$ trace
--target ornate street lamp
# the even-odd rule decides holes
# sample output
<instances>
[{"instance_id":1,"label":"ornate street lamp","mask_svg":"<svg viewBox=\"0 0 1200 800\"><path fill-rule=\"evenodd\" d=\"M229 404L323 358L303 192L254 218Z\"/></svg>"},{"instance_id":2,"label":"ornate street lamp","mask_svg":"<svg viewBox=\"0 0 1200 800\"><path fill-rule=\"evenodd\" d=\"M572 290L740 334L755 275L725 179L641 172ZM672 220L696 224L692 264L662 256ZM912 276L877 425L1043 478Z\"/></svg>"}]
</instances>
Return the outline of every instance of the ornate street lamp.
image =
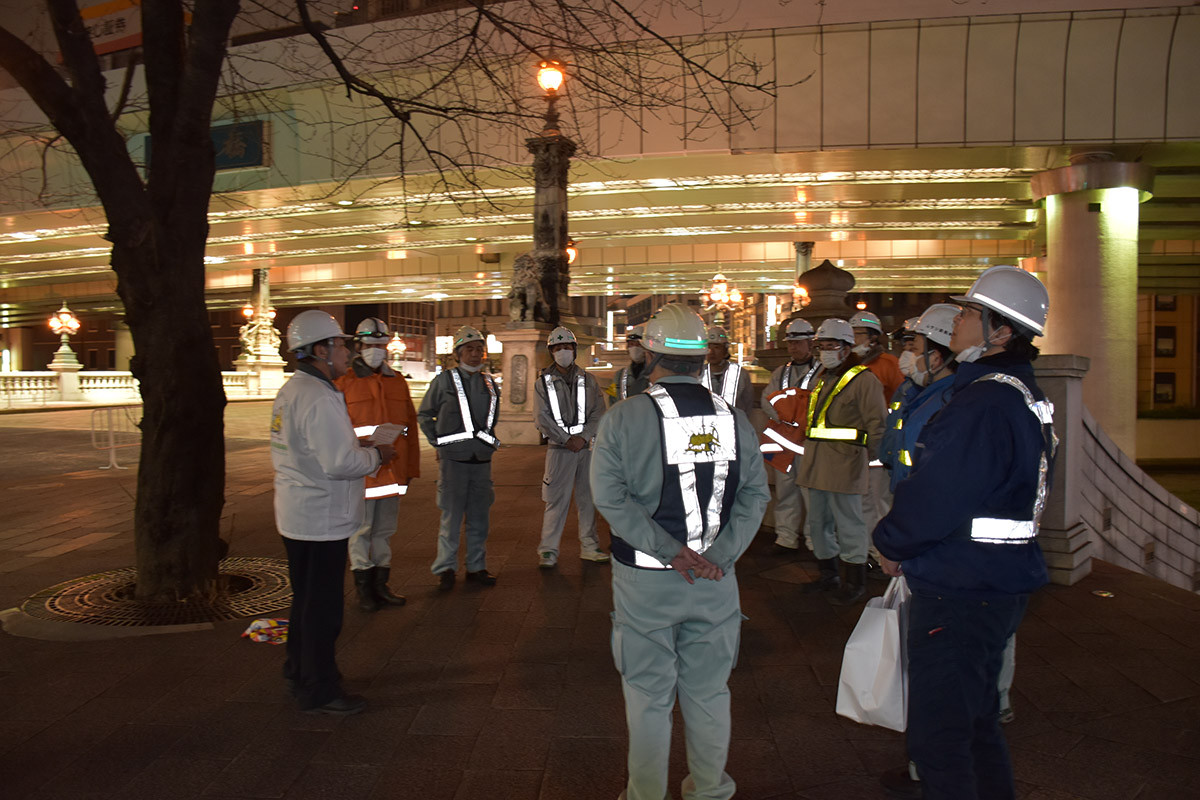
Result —
<instances>
[{"instance_id":1,"label":"ornate street lamp","mask_svg":"<svg viewBox=\"0 0 1200 800\"><path fill-rule=\"evenodd\" d=\"M726 325L725 312L731 311L740 306L743 298L742 293L735 287L731 287L726 277L719 272L712 278L712 287L702 292L702 301L704 302L706 311L715 312L717 324Z\"/></svg>"},{"instance_id":2,"label":"ornate street lamp","mask_svg":"<svg viewBox=\"0 0 1200 800\"><path fill-rule=\"evenodd\" d=\"M81 323L69 309L65 301L62 306L48 321L49 326L54 333L60 336L60 346L56 352L50 366L69 367L79 368L81 366L76 355L69 345L69 337L77 333L81 327Z\"/></svg>"},{"instance_id":3,"label":"ornate street lamp","mask_svg":"<svg viewBox=\"0 0 1200 800\"><path fill-rule=\"evenodd\" d=\"M514 267L513 286L510 295L510 316L513 321L534 321L559 325L560 306L565 306L569 287L569 242L567 216L567 191L569 162L576 150L576 144L561 134L555 105L565 84L566 73L561 63L550 60L539 63L536 80L547 100L543 131L526 140L526 147L534 158L534 247L530 253L519 256Z\"/></svg>"},{"instance_id":4,"label":"ornate street lamp","mask_svg":"<svg viewBox=\"0 0 1200 800\"><path fill-rule=\"evenodd\" d=\"M388 343L386 347L391 363L392 369L400 369L400 363L407 348L405 342L400 338L400 334L396 332Z\"/></svg>"}]
</instances>

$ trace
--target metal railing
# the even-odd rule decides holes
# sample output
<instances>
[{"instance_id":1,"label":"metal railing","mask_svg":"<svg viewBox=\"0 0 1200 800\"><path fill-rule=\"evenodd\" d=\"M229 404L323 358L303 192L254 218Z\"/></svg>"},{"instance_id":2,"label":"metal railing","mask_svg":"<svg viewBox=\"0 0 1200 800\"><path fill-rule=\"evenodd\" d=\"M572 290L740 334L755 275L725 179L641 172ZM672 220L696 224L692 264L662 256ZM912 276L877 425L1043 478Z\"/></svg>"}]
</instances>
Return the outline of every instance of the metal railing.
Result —
<instances>
[{"instance_id":1,"label":"metal railing","mask_svg":"<svg viewBox=\"0 0 1200 800\"><path fill-rule=\"evenodd\" d=\"M93 448L108 453L108 463L99 467L101 469L129 469L117 463L117 449L139 446L141 442L140 420L141 416L141 405L126 405L93 409L91 416L91 439Z\"/></svg>"}]
</instances>

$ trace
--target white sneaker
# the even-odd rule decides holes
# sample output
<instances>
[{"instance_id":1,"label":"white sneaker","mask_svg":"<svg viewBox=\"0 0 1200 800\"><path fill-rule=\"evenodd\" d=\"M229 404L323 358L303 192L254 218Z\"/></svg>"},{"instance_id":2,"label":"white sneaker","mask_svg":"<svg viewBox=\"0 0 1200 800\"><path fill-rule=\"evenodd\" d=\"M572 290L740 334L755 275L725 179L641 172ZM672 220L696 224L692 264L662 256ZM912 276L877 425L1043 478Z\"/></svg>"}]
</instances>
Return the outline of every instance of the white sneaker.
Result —
<instances>
[{"instance_id":1,"label":"white sneaker","mask_svg":"<svg viewBox=\"0 0 1200 800\"><path fill-rule=\"evenodd\" d=\"M541 552L538 565L540 568L549 569L555 567L557 563L557 554L551 551Z\"/></svg>"},{"instance_id":2,"label":"white sneaker","mask_svg":"<svg viewBox=\"0 0 1200 800\"><path fill-rule=\"evenodd\" d=\"M606 563L610 562L610 556L602 551L598 550L583 550L581 553L581 559L598 563Z\"/></svg>"}]
</instances>

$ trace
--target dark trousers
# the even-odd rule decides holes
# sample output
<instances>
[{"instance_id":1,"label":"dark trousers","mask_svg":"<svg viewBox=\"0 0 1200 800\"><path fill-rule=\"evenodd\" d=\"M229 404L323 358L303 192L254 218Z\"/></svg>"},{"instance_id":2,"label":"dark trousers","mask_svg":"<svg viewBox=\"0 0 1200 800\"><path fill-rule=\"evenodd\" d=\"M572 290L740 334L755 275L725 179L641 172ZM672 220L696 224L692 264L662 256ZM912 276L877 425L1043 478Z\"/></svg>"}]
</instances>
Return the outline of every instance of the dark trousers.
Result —
<instances>
[{"instance_id":1,"label":"dark trousers","mask_svg":"<svg viewBox=\"0 0 1200 800\"><path fill-rule=\"evenodd\" d=\"M1019 625L1028 603L1028 595L983 601L913 593L908 631L909 697L907 744L910 758L916 763L925 800L1013 800L1015 792L1007 744L1000 727L997 683L1006 641Z\"/></svg>"},{"instance_id":2,"label":"dark trousers","mask_svg":"<svg viewBox=\"0 0 1200 800\"><path fill-rule=\"evenodd\" d=\"M287 657L284 667L284 678L293 682L294 694L302 710L324 706L341 693L340 676L335 660L335 645L343 623L344 577L347 558L347 540L325 541L303 541L284 537L293 596L286 647Z\"/></svg>"}]
</instances>

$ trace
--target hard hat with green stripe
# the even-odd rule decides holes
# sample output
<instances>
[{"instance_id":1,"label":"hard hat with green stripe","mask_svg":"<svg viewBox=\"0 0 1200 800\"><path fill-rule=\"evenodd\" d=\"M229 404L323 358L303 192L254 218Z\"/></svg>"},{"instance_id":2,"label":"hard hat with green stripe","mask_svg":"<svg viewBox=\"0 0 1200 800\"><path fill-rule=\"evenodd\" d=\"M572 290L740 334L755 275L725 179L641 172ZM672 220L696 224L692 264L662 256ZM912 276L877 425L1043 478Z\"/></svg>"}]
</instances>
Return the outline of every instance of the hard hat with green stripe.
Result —
<instances>
[{"instance_id":1,"label":"hard hat with green stripe","mask_svg":"<svg viewBox=\"0 0 1200 800\"><path fill-rule=\"evenodd\" d=\"M474 341L485 342L485 339L479 330L471 326L462 326L455 334L453 342L453 348L456 352L459 347Z\"/></svg>"},{"instance_id":2,"label":"hard hat with green stripe","mask_svg":"<svg viewBox=\"0 0 1200 800\"><path fill-rule=\"evenodd\" d=\"M672 303L663 307L646 323L643 343L645 348L651 352L676 355L703 356L707 353L708 335L704 322L696 312L682 304Z\"/></svg>"}]
</instances>

